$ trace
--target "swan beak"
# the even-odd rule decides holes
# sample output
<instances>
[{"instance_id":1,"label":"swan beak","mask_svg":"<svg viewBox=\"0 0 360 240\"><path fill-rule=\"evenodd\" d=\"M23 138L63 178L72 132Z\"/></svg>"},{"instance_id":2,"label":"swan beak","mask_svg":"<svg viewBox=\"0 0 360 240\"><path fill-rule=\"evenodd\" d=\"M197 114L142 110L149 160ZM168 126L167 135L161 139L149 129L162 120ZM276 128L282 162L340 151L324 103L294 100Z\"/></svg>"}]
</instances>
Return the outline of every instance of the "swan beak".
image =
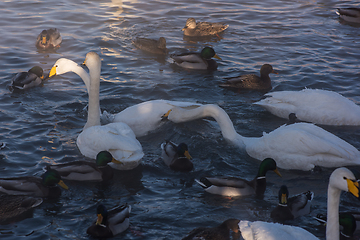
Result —
<instances>
[{"instance_id":1,"label":"swan beak","mask_svg":"<svg viewBox=\"0 0 360 240\"><path fill-rule=\"evenodd\" d=\"M167 113L162 116L161 119L167 119L169 115L172 110L171 108Z\"/></svg>"},{"instance_id":2,"label":"swan beak","mask_svg":"<svg viewBox=\"0 0 360 240\"><path fill-rule=\"evenodd\" d=\"M58 186L59 185L63 188L67 190L68 190L68 186L61 180L58 182Z\"/></svg>"},{"instance_id":3,"label":"swan beak","mask_svg":"<svg viewBox=\"0 0 360 240\"><path fill-rule=\"evenodd\" d=\"M56 67L54 67L56 66L52 67L49 74L49 78L56 75Z\"/></svg>"},{"instance_id":4,"label":"swan beak","mask_svg":"<svg viewBox=\"0 0 360 240\"><path fill-rule=\"evenodd\" d=\"M185 151L184 154L190 161L192 158L188 151Z\"/></svg>"},{"instance_id":5,"label":"swan beak","mask_svg":"<svg viewBox=\"0 0 360 240\"><path fill-rule=\"evenodd\" d=\"M277 74L279 73L274 70L273 69L271 73L276 74Z\"/></svg>"},{"instance_id":6,"label":"swan beak","mask_svg":"<svg viewBox=\"0 0 360 240\"><path fill-rule=\"evenodd\" d=\"M98 225L102 224L103 218L102 214L97 214L97 218L96 225Z\"/></svg>"},{"instance_id":7,"label":"swan beak","mask_svg":"<svg viewBox=\"0 0 360 240\"><path fill-rule=\"evenodd\" d=\"M46 36L43 36L42 39L42 44L46 44L47 40L46 41Z\"/></svg>"},{"instance_id":8,"label":"swan beak","mask_svg":"<svg viewBox=\"0 0 360 240\"><path fill-rule=\"evenodd\" d=\"M122 162L117 160L114 158L113 157L111 162L118 164L124 164Z\"/></svg>"},{"instance_id":9,"label":"swan beak","mask_svg":"<svg viewBox=\"0 0 360 240\"><path fill-rule=\"evenodd\" d=\"M286 195L287 194L282 194L281 197L281 204L287 204Z\"/></svg>"},{"instance_id":10,"label":"swan beak","mask_svg":"<svg viewBox=\"0 0 360 240\"><path fill-rule=\"evenodd\" d=\"M358 198L359 198L359 182L348 179L346 179L348 187L348 191Z\"/></svg>"},{"instance_id":11,"label":"swan beak","mask_svg":"<svg viewBox=\"0 0 360 240\"><path fill-rule=\"evenodd\" d=\"M277 168L274 170L275 173L281 177L282 177L282 176Z\"/></svg>"},{"instance_id":12,"label":"swan beak","mask_svg":"<svg viewBox=\"0 0 360 240\"><path fill-rule=\"evenodd\" d=\"M217 59L222 60L216 53L213 57Z\"/></svg>"}]
</instances>

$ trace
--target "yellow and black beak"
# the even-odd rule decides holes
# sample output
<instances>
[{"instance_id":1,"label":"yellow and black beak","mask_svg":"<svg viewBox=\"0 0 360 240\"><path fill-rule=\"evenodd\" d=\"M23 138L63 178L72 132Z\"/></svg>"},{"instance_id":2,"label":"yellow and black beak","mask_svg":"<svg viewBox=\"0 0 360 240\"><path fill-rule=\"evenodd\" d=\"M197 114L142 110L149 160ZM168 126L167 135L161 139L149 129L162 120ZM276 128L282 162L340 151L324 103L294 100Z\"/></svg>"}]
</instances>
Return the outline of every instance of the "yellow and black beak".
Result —
<instances>
[{"instance_id":1,"label":"yellow and black beak","mask_svg":"<svg viewBox=\"0 0 360 240\"><path fill-rule=\"evenodd\" d=\"M184 154L190 161L192 158L188 151L186 150L184 153Z\"/></svg>"},{"instance_id":2,"label":"yellow and black beak","mask_svg":"<svg viewBox=\"0 0 360 240\"><path fill-rule=\"evenodd\" d=\"M161 119L167 119L169 115L172 110L171 108L168 112L161 116Z\"/></svg>"},{"instance_id":3,"label":"yellow and black beak","mask_svg":"<svg viewBox=\"0 0 360 240\"><path fill-rule=\"evenodd\" d=\"M61 179L58 183L58 185L67 190L68 190L68 187Z\"/></svg>"},{"instance_id":4,"label":"yellow and black beak","mask_svg":"<svg viewBox=\"0 0 360 240\"><path fill-rule=\"evenodd\" d=\"M274 170L273 170L275 173L281 177L282 177L282 176L277 168Z\"/></svg>"},{"instance_id":5,"label":"yellow and black beak","mask_svg":"<svg viewBox=\"0 0 360 240\"><path fill-rule=\"evenodd\" d=\"M97 218L96 225L98 225L102 224L103 218L102 214L97 214Z\"/></svg>"},{"instance_id":6,"label":"yellow and black beak","mask_svg":"<svg viewBox=\"0 0 360 240\"><path fill-rule=\"evenodd\" d=\"M216 53L213 57L217 59L222 60Z\"/></svg>"},{"instance_id":7,"label":"yellow and black beak","mask_svg":"<svg viewBox=\"0 0 360 240\"><path fill-rule=\"evenodd\" d=\"M52 67L49 74L49 78L56 75L56 66Z\"/></svg>"},{"instance_id":8,"label":"yellow and black beak","mask_svg":"<svg viewBox=\"0 0 360 240\"><path fill-rule=\"evenodd\" d=\"M46 44L47 40L47 37L46 36L42 36L42 44Z\"/></svg>"},{"instance_id":9,"label":"yellow and black beak","mask_svg":"<svg viewBox=\"0 0 360 240\"><path fill-rule=\"evenodd\" d=\"M346 179L348 187L348 191L358 198L359 198L359 183L358 181L354 181L350 179Z\"/></svg>"},{"instance_id":10,"label":"yellow and black beak","mask_svg":"<svg viewBox=\"0 0 360 240\"><path fill-rule=\"evenodd\" d=\"M287 197L286 199L287 196L284 192L281 196L281 204L287 204Z\"/></svg>"}]
</instances>

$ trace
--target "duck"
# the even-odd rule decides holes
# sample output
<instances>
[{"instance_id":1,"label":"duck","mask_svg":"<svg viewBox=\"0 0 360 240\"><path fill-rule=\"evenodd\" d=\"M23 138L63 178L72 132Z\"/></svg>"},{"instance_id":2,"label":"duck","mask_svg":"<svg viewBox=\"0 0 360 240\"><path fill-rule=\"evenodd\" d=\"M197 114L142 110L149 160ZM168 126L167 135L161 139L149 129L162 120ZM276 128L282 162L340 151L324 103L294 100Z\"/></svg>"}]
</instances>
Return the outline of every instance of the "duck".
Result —
<instances>
[{"instance_id":1,"label":"duck","mask_svg":"<svg viewBox=\"0 0 360 240\"><path fill-rule=\"evenodd\" d=\"M120 233L126 230L129 226L130 221L129 220L131 210L131 206L127 205L122 205L109 211L108 211L104 204L99 204L97 208L97 219L95 223L90 226L87 230L87 234L93 237L98 238L109 238L115 236Z\"/></svg>"},{"instance_id":2,"label":"duck","mask_svg":"<svg viewBox=\"0 0 360 240\"><path fill-rule=\"evenodd\" d=\"M35 197L50 198L56 198L60 197L61 193L60 188L56 186L58 185L67 190L68 189L67 185L63 182L59 173L55 170L50 169L43 174L41 178L32 176L19 177L9 178L0 178L0 192L10 195L23 195Z\"/></svg>"},{"instance_id":3,"label":"duck","mask_svg":"<svg viewBox=\"0 0 360 240\"><path fill-rule=\"evenodd\" d=\"M37 48L42 50L59 48L62 41L62 37L61 37L60 33L57 28L49 28L51 29L43 30L38 36L36 42L36 46Z\"/></svg>"},{"instance_id":4,"label":"duck","mask_svg":"<svg viewBox=\"0 0 360 240\"><path fill-rule=\"evenodd\" d=\"M360 8L338 8L336 12L337 15L339 15L340 19L344 20L347 22L356 23L360 23Z\"/></svg>"},{"instance_id":5,"label":"duck","mask_svg":"<svg viewBox=\"0 0 360 240\"><path fill-rule=\"evenodd\" d=\"M205 191L214 194L231 197L240 196L245 196L252 195L263 196L266 189L266 176L267 171L271 170L281 177L281 175L277 168L276 163L273 159L269 158L265 158L260 164L258 172L256 176L253 180L249 181L244 179L233 177L203 177L199 180L195 179L198 184L203 187Z\"/></svg>"},{"instance_id":6,"label":"duck","mask_svg":"<svg viewBox=\"0 0 360 240\"><path fill-rule=\"evenodd\" d=\"M217 69L218 65L216 61L212 59L213 57L220 60L222 59L216 54L214 49L211 47L204 47L200 53L190 52L188 52L180 54L173 54L169 56L174 60L175 64L181 67L186 69L203 70L208 70L213 71Z\"/></svg>"},{"instance_id":7,"label":"duck","mask_svg":"<svg viewBox=\"0 0 360 240\"><path fill-rule=\"evenodd\" d=\"M13 195L1 194L0 197L0 223L2 224L6 223L13 222L19 218L20 218L25 214L29 212L33 209L38 206L43 202L43 198L37 198L29 196L19 195Z\"/></svg>"},{"instance_id":8,"label":"duck","mask_svg":"<svg viewBox=\"0 0 360 240\"><path fill-rule=\"evenodd\" d=\"M162 152L161 157L166 165L171 169L175 171L188 172L192 170L193 168L193 164L191 161L192 157L189 153L187 144L183 143L178 144L178 145L168 140L161 144L161 146Z\"/></svg>"},{"instance_id":9,"label":"duck","mask_svg":"<svg viewBox=\"0 0 360 240\"><path fill-rule=\"evenodd\" d=\"M254 103L254 105L260 106L274 115L286 119L290 113L295 113L299 120L322 125L345 126L360 126L360 106L356 105L354 102L338 93L333 91L318 89L307 89L307 88L300 91L276 91L265 94L265 98Z\"/></svg>"},{"instance_id":10,"label":"duck","mask_svg":"<svg viewBox=\"0 0 360 240\"><path fill-rule=\"evenodd\" d=\"M238 233L239 231L239 226L238 228L239 220L237 219L227 219L219 225L215 227L210 228L200 227L193 230L185 237L181 239L184 240L197 240L201 239L218 240L228 240L233 239L229 237L231 236L230 232Z\"/></svg>"},{"instance_id":11,"label":"duck","mask_svg":"<svg viewBox=\"0 0 360 240\"><path fill-rule=\"evenodd\" d=\"M48 165L45 169L53 169L60 173L62 179L66 180L85 181L106 181L111 180L114 174L112 169L107 163L113 162L117 164L122 164L113 158L110 152L106 151L102 151L97 154L95 163L87 161L75 161L61 164L53 165Z\"/></svg>"},{"instance_id":12,"label":"duck","mask_svg":"<svg viewBox=\"0 0 360 240\"><path fill-rule=\"evenodd\" d=\"M341 227L341 233L340 231L341 237L339 238L343 240L348 239L352 239L353 236L355 231L359 230L359 223L360 219L356 219L354 215L352 213L346 212L340 212L339 215L339 223ZM315 217L314 218L326 226L326 216L322 214L319 214Z\"/></svg>"},{"instance_id":13,"label":"duck","mask_svg":"<svg viewBox=\"0 0 360 240\"><path fill-rule=\"evenodd\" d=\"M167 54L168 51L166 47L166 40L164 37L160 37L158 40L146 38L137 38L131 42L136 46L136 47L147 52L155 54L163 55Z\"/></svg>"},{"instance_id":14,"label":"duck","mask_svg":"<svg viewBox=\"0 0 360 240\"><path fill-rule=\"evenodd\" d=\"M34 87L39 85L43 83L44 77L44 73L43 69L39 66L34 66L27 72L20 72L15 75L12 79L11 82L11 88L13 89L17 89L22 90Z\"/></svg>"},{"instance_id":15,"label":"duck","mask_svg":"<svg viewBox=\"0 0 360 240\"><path fill-rule=\"evenodd\" d=\"M190 121L207 117L211 117L215 119L219 126L224 139L242 150L245 150L250 157L261 161L266 158L271 158L275 160L278 167L284 169L290 169L307 171L312 170L316 167L322 167L331 168L354 165L360 165L360 152L353 146L342 139L327 131L322 128L310 123L301 122L288 125L285 124L268 133L263 133L262 137L245 137L237 133L231 120L226 112L216 104L205 104L205 105L182 108L183 107L175 107L171 109L162 116L173 123Z\"/></svg>"},{"instance_id":16,"label":"duck","mask_svg":"<svg viewBox=\"0 0 360 240\"><path fill-rule=\"evenodd\" d=\"M217 35L227 29L229 25L222 23L199 22L197 24L195 18L188 18L186 22L185 27L181 30L183 31L185 36L194 37L203 37Z\"/></svg>"},{"instance_id":17,"label":"duck","mask_svg":"<svg viewBox=\"0 0 360 240\"><path fill-rule=\"evenodd\" d=\"M270 64L263 64L260 70L260 77L254 74L250 74L242 75L235 77L227 78L227 80L223 83L219 84L220 87L229 88L235 88L240 89L249 90L268 91L272 89L271 78L270 80L269 74L271 73L278 74L273 68Z\"/></svg>"},{"instance_id":18,"label":"duck","mask_svg":"<svg viewBox=\"0 0 360 240\"><path fill-rule=\"evenodd\" d=\"M78 136L76 142L81 154L92 159L95 159L97 154L102 151L109 151L114 158L122 164L118 164L112 162L108 164L113 168L120 170L131 170L139 165L144 154L142 150L142 147L131 128L126 124L122 122L114 122L104 125L100 125L100 115L99 92L100 83L101 61L99 55L94 52L89 52L86 56L84 63L89 68L89 74L77 64L70 60L62 58L56 61L50 72L49 77L66 73L71 71L79 75L83 80L87 88L89 97L88 112L88 116L87 121L82 131Z\"/></svg>"},{"instance_id":19,"label":"duck","mask_svg":"<svg viewBox=\"0 0 360 240\"><path fill-rule=\"evenodd\" d=\"M281 185L278 195L279 197L279 203L276 208L272 210L270 217L277 221L282 221L291 220L300 216L302 216L310 213L311 200L312 202L315 193L308 191L304 192L289 198L289 194L288 189L286 185Z\"/></svg>"},{"instance_id":20,"label":"duck","mask_svg":"<svg viewBox=\"0 0 360 240\"><path fill-rule=\"evenodd\" d=\"M348 168L342 167L334 170L330 176L328 187L327 212L327 218L328 219L326 226L326 240L339 240L340 236L339 225L339 211L340 195L342 191L349 192L359 199L359 183L352 172ZM245 220L241 220L239 223L239 229L244 240L285 240L291 239L294 240L301 240L305 239L310 240L315 239L319 239L309 232L299 227L277 223L258 221L253 222Z\"/></svg>"}]
</instances>

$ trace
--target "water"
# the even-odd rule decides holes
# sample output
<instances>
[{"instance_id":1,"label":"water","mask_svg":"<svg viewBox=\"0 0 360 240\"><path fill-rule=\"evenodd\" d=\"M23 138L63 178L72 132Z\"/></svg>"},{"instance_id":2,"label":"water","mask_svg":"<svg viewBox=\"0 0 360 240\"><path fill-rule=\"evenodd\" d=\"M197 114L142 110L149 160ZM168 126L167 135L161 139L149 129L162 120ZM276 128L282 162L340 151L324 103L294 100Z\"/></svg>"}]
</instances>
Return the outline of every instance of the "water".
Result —
<instances>
[{"instance_id":1,"label":"water","mask_svg":"<svg viewBox=\"0 0 360 240\"><path fill-rule=\"evenodd\" d=\"M88 96L84 85L77 75L70 73L51 79L42 86L19 93L11 93L8 87L13 74L40 64L47 73L58 58L63 57L82 63L88 51L98 52L102 59L102 70L100 96L101 109L114 113L141 102L156 99L163 99L217 104L226 110L239 133L245 136L261 136L263 131L270 132L286 122L251 104L263 96L257 92L235 92L220 88L218 84L225 78L245 73L258 73L262 64L269 63L281 74L271 75L274 90L300 90L304 88L320 88L338 92L359 104L359 27L341 24L335 13L337 7L357 6L355 1L266 0L262 1L188 1L177 2L156 0L148 1L87 1L4 1L0 3L0 48L0 116L2 123L0 130L0 140L8 144L0 153L0 177L11 177L31 175L40 176L46 164L85 159L78 150L75 141L86 121ZM287 184L291 195L312 189L315 193L311 214L289 222L293 225L301 226L323 239L326 231L311 217L326 211L326 193L328 178L333 169L325 169L320 173L281 170L282 178L269 172L266 194L263 200L252 197L227 198L206 194L192 179L204 175L229 175L251 179L255 176L259 163L244 152L224 141L215 122L199 120L190 123L176 124L168 123L157 131L139 139L145 154L141 166L126 172L117 171L114 180L108 185L87 183L67 182L68 188L57 201L46 201L34 210L33 217L18 222L0 226L0 238L8 239L87 239L86 230L95 217L95 208L100 201L110 208L125 203L132 205L130 229L114 238L119 239L180 239L195 227L214 226L228 218L270 221L270 211L277 205L277 193L280 185ZM221 58L218 71L211 73L183 70L173 66L164 58L155 57L134 48L130 41L136 37L156 38L165 36L170 53L192 50L199 51L206 45L212 46ZM171 172L160 160L160 145L164 139L188 143L196 170L187 174ZM225 22L231 25L221 37L197 42L183 38L182 29L188 16L204 21ZM58 28L64 40L57 52L38 52L35 46L36 37L43 30L52 27ZM359 127L324 127L360 149ZM360 204L352 197L343 193L341 204L342 210L356 210Z\"/></svg>"}]
</instances>

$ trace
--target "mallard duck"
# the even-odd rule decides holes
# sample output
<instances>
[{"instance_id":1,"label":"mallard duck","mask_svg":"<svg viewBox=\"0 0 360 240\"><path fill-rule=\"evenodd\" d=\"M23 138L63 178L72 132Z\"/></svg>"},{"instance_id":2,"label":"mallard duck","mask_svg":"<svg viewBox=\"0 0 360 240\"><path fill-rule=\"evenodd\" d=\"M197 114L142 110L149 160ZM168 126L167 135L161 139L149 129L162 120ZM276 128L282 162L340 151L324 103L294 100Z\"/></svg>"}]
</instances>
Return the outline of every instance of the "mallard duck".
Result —
<instances>
[{"instance_id":1,"label":"mallard duck","mask_svg":"<svg viewBox=\"0 0 360 240\"><path fill-rule=\"evenodd\" d=\"M43 198L36 198L28 196L20 195L13 195L1 194L0 197L0 223L6 223L14 220L22 216L27 213L34 208L38 206L43 202Z\"/></svg>"},{"instance_id":2,"label":"mallard duck","mask_svg":"<svg viewBox=\"0 0 360 240\"><path fill-rule=\"evenodd\" d=\"M83 80L87 87L89 95L88 115L88 119L83 130L79 135L77 139L77 145L81 153L85 156L94 159L99 152L105 150L110 152L114 158L123 164L108 163L112 167L121 170L127 170L135 168L139 165L144 154L142 148L133 131L127 124L120 122L115 122L100 126L100 116L99 93L100 82L101 62L99 55L94 52L91 52L86 55L85 64L89 69L90 75L73 61L66 59L59 59L54 65L50 72L49 77L50 77L72 71L80 76Z\"/></svg>"},{"instance_id":3,"label":"mallard duck","mask_svg":"<svg viewBox=\"0 0 360 240\"><path fill-rule=\"evenodd\" d=\"M246 89L251 90L268 91L272 89L271 80L269 76L270 73L279 74L273 70L273 67L269 64L263 64L260 70L260 77L254 74L249 74L243 75L236 77L228 78L226 82L219 84L220 87Z\"/></svg>"},{"instance_id":4,"label":"mallard duck","mask_svg":"<svg viewBox=\"0 0 360 240\"><path fill-rule=\"evenodd\" d=\"M45 169L53 169L59 172L63 180L89 181L107 181L113 178L113 172L112 168L107 164L111 162L117 163L121 163L114 159L111 154L107 151L102 151L97 154L95 163L86 161L75 161L62 164L52 165L48 165Z\"/></svg>"},{"instance_id":5,"label":"mallard duck","mask_svg":"<svg viewBox=\"0 0 360 240\"><path fill-rule=\"evenodd\" d=\"M136 46L136 47L142 50L155 54L159 54L163 55L167 54L168 51L166 47L166 40L164 37L160 37L159 40L150 39L146 38L137 38L131 42Z\"/></svg>"},{"instance_id":6,"label":"mallard duck","mask_svg":"<svg viewBox=\"0 0 360 240\"><path fill-rule=\"evenodd\" d=\"M233 239L229 237L231 236L230 231L234 231L232 232L237 233L239 232L239 220L237 219L228 219L223 222L223 223L216 227L210 228L205 228L203 227L197 228L193 230L185 237L181 240L198 240L202 239L206 240L228 240Z\"/></svg>"},{"instance_id":7,"label":"mallard duck","mask_svg":"<svg viewBox=\"0 0 360 240\"><path fill-rule=\"evenodd\" d=\"M112 237L126 230L129 226L129 217L131 210L131 206L125 205L118 207L113 209L108 212L106 208L102 203L97 208L97 221L87 229L87 233L93 237L100 238L107 238Z\"/></svg>"},{"instance_id":8,"label":"mallard duck","mask_svg":"<svg viewBox=\"0 0 360 240\"><path fill-rule=\"evenodd\" d=\"M62 43L62 38L59 31L55 28L50 28L52 29L43 30L38 36L36 42L36 47L39 49L52 49L60 47L61 41Z\"/></svg>"},{"instance_id":9,"label":"mallard duck","mask_svg":"<svg viewBox=\"0 0 360 240\"><path fill-rule=\"evenodd\" d=\"M338 14L340 18L348 22L356 23L360 23L360 8L338 8L336 12L336 14Z\"/></svg>"},{"instance_id":10,"label":"mallard duck","mask_svg":"<svg viewBox=\"0 0 360 240\"><path fill-rule=\"evenodd\" d=\"M354 215L350 213L345 212L341 213L340 211L339 216L339 223L341 227L341 233L340 231L341 237L339 237L343 240L348 239L353 239L350 237L352 237L354 233L357 229L359 226L358 222L359 224L360 219L356 219ZM326 226L326 216L322 214L319 214L315 217L314 218Z\"/></svg>"},{"instance_id":11,"label":"mallard duck","mask_svg":"<svg viewBox=\"0 0 360 240\"><path fill-rule=\"evenodd\" d=\"M30 196L37 197L58 198L61 194L61 190L55 185L57 184L63 188L68 190L68 188L62 180L60 174L55 170L48 170L43 174L42 178L35 177L31 176L24 177L10 178L0 178L0 192L2 192L11 195L25 195Z\"/></svg>"},{"instance_id":12,"label":"mallard duck","mask_svg":"<svg viewBox=\"0 0 360 240\"><path fill-rule=\"evenodd\" d=\"M40 85L43 82L44 76L43 70L40 66L36 66L31 68L28 72L22 72L18 73L12 78L11 87L14 89L26 89Z\"/></svg>"},{"instance_id":13,"label":"mallard duck","mask_svg":"<svg viewBox=\"0 0 360 240\"><path fill-rule=\"evenodd\" d=\"M339 226L339 207L341 190L352 193L355 197L359 198L359 183L352 172L346 168L339 168L334 170L330 177L328 187L327 218L328 219L326 226L326 240L338 240L340 235ZM287 240L291 239L294 240L304 240L319 239L309 232L301 228L293 226L276 223L271 223L258 221L254 222L246 221L240 221L239 226L240 231L244 240Z\"/></svg>"},{"instance_id":14,"label":"mallard duck","mask_svg":"<svg viewBox=\"0 0 360 240\"><path fill-rule=\"evenodd\" d=\"M193 18L188 18L186 22L185 27L181 30L184 31L184 36L196 37L200 37L216 35L222 32L226 29L227 29L229 25L223 23L219 23L201 22L196 23L196 20Z\"/></svg>"},{"instance_id":15,"label":"mallard duck","mask_svg":"<svg viewBox=\"0 0 360 240\"><path fill-rule=\"evenodd\" d=\"M272 211L270 216L277 221L281 221L290 220L310 213L310 208L311 202L314 196L314 193L310 191L304 192L289 198L289 193L287 187L284 185L282 185L279 191L279 203L277 207Z\"/></svg>"},{"instance_id":16,"label":"mallard duck","mask_svg":"<svg viewBox=\"0 0 360 240\"><path fill-rule=\"evenodd\" d=\"M201 53L190 52L179 54L178 55L174 54L170 56L174 61L174 63L183 68L189 69L206 70L216 70L218 66L218 65L215 60L211 59L213 57L221 60L221 59L215 52L213 48L209 47L205 47L201 52Z\"/></svg>"},{"instance_id":17,"label":"mallard duck","mask_svg":"<svg viewBox=\"0 0 360 240\"><path fill-rule=\"evenodd\" d=\"M171 169L175 171L188 172L192 170L193 168L193 164L190 160L193 158L189 155L188 147L185 143L181 143L178 145L170 141L167 141L161 144L162 153L161 156L164 161L165 164Z\"/></svg>"},{"instance_id":18,"label":"mallard duck","mask_svg":"<svg viewBox=\"0 0 360 240\"><path fill-rule=\"evenodd\" d=\"M306 171L311 170L316 166L328 167L326 168L353 165L360 165L360 153L355 147L327 131L313 124L307 123L297 123L289 125L283 125L269 133L265 133L260 137L246 137L242 136L235 131L232 121L224 110L218 106L213 104L188 107L174 107L162 116L175 123L190 121L201 118L210 117L214 118L219 125L223 137L232 144L246 151L252 157L259 160L262 160L268 157L272 158L276 161L278 168L303 170Z\"/></svg>"},{"instance_id":19,"label":"mallard duck","mask_svg":"<svg viewBox=\"0 0 360 240\"><path fill-rule=\"evenodd\" d=\"M203 177L199 180L195 179L195 181L201 185L207 193L208 192L214 194L233 197L234 196L244 196L256 194L256 195L261 196L263 195L266 189L266 176L267 171L272 170L277 174L281 177L281 175L277 169L276 162L270 158L265 158L261 163L259 167L258 173L254 179L250 181L244 179L233 177Z\"/></svg>"},{"instance_id":20,"label":"mallard duck","mask_svg":"<svg viewBox=\"0 0 360 240\"><path fill-rule=\"evenodd\" d=\"M318 89L304 89L300 91L284 91L272 92L265 94L266 98L254 103L254 104L263 107L276 116L287 119L290 113L295 113L299 120L324 125L360 125L360 107L350 100L335 92Z\"/></svg>"}]
</instances>

